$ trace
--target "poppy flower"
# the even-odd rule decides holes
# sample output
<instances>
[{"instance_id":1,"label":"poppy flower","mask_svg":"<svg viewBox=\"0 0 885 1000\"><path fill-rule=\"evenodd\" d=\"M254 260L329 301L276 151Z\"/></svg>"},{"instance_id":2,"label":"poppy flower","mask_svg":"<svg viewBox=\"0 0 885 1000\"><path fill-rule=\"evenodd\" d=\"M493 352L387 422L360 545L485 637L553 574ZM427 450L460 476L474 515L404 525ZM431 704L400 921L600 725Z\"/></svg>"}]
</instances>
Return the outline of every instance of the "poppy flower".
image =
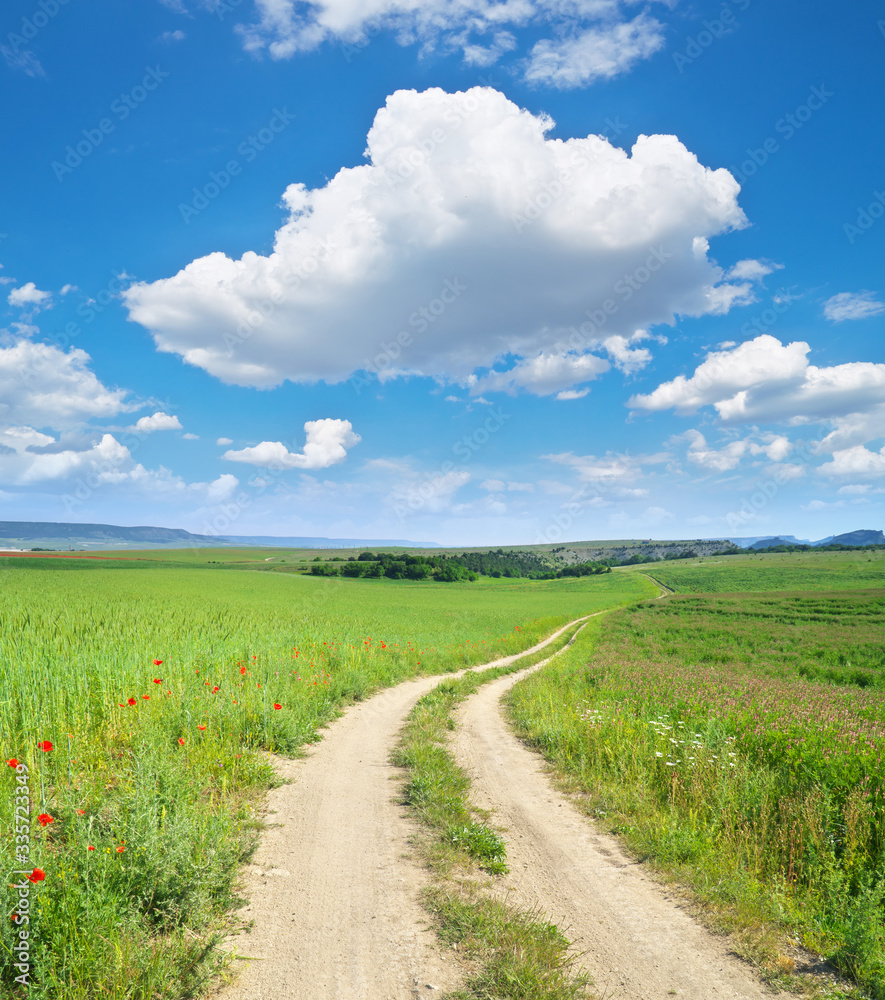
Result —
<instances>
[{"instance_id":1,"label":"poppy flower","mask_svg":"<svg viewBox=\"0 0 885 1000\"><path fill-rule=\"evenodd\" d=\"M50 752L53 748L53 743L47 740L45 740L37 744L38 748L39 749L44 752Z\"/></svg>"},{"instance_id":2,"label":"poppy flower","mask_svg":"<svg viewBox=\"0 0 885 1000\"><path fill-rule=\"evenodd\" d=\"M162 683L162 679L156 678L154 678L153 681L154 683L159 685L160 684Z\"/></svg>"},{"instance_id":3,"label":"poppy flower","mask_svg":"<svg viewBox=\"0 0 885 1000\"><path fill-rule=\"evenodd\" d=\"M19 762L16 758L12 758L7 761L8 765L12 768L17 768Z\"/></svg>"},{"instance_id":4,"label":"poppy flower","mask_svg":"<svg viewBox=\"0 0 885 1000\"><path fill-rule=\"evenodd\" d=\"M245 675L247 671L246 668L247 667L242 666L241 665L240 670L241 675Z\"/></svg>"},{"instance_id":5,"label":"poppy flower","mask_svg":"<svg viewBox=\"0 0 885 1000\"><path fill-rule=\"evenodd\" d=\"M96 848L92 845L88 845L87 850L90 851L94 851L95 849Z\"/></svg>"},{"instance_id":6,"label":"poppy flower","mask_svg":"<svg viewBox=\"0 0 885 1000\"><path fill-rule=\"evenodd\" d=\"M117 846L116 851L118 853L122 853L126 850L125 849L124 845L121 845Z\"/></svg>"},{"instance_id":7,"label":"poppy flower","mask_svg":"<svg viewBox=\"0 0 885 1000\"><path fill-rule=\"evenodd\" d=\"M44 812L38 816L38 822L44 827L45 827L54 822L54 818Z\"/></svg>"},{"instance_id":8,"label":"poppy flower","mask_svg":"<svg viewBox=\"0 0 885 1000\"><path fill-rule=\"evenodd\" d=\"M142 696L143 700L150 700L150 696L145 694L145 695Z\"/></svg>"},{"instance_id":9,"label":"poppy flower","mask_svg":"<svg viewBox=\"0 0 885 1000\"><path fill-rule=\"evenodd\" d=\"M134 697L130 697L127 701L128 705L133 706L137 703L136 699Z\"/></svg>"},{"instance_id":10,"label":"poppy flower","mask_svg":"<svg viewBox=\"0 0 885 1000\"><path fill-rule=\"evenodd\" d=\"M17 922L18 920L18 916L16 913L12 913L10 916L11 921L13 922Z\"/></svg>"},{"instance_id":11,"label":"poppy flower","mask_svg":"<svg viewBox=\"0 0 885 1000\"><path fill-rule=\"evenodd\" d=\"M206 726L204 725L199 725L197 726L198 730L202 731L206 729Z\"/></svg>"},{"instance_id":12,"label":"poppy flower","mask_svg":"<svg viewBox=\"0 0 885 1000\"><path fill-rule=\"evenodd\" d=\"M85 815L85 810L81 809L77 809L76 812L79 815Z\"/></svg>"},{"instance_id":13,"label":"poppy flower","mask_svg":"<svg viewBox=\"0 0 885 1000\"><path fill-rule=\"evenodd\" d=\"M219 687L218 686L214 686L212 690L214 694L215 693L219 691Z\"/></svg>"},{"instance_id":14,"label":"poppy flower","mask_svg":"<svg viewBox=\"0 0 885 1000\"><path fill-rule=\"evenodd\" d=\"M183 738L179 737L178 739L178 743L183 746L185 744L185 740Z\"/></svg>"},{"instance_id":15,"label":"poppy flower","mask_svg":"<svg viewBox=\"0 0 885 1000\"><path fill-rule=\"evenodd\" d=\"M275 710L279 710L283 707L280 704L276 703L275 702L273 706Z\"/></svg>"},{"instance_id":16,"label":"poppy flower","mask_svg":"<svg viewBox=\"0 0 885 1000\"><path fill-rule=\"evenodd\" d=\"M157 666L161 665L164 661L161 659L154 659L153 662L154 665Z\"/></svg>"},{"instance_id":17,"label":"poppy flower","mask_svg":"<svg viewBox=\"0 0 885 1000\"><path fill-rule=\"evenodd\" d=\"M35 884L46 879L46 875L45 871L39 868L34 868L31 874L27 876L28 880Z\"/></svg>"}]
</instances>

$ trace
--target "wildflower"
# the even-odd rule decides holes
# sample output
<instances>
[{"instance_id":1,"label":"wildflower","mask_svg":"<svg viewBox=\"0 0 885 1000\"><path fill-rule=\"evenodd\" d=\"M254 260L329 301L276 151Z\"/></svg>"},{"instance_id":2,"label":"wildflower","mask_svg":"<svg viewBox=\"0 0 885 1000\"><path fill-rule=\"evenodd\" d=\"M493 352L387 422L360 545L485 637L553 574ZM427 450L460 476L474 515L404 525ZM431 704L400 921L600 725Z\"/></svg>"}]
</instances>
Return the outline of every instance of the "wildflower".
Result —
<instances>
[{"instance_id":1,"label":"wildflower","mask_svg":"<svg viewBox=\"0 0 885 1000\"><path fill-rule=\"evenodd\" d=\"M19 762L16 758L12 758L7 761L8 766L12 768L17 768Z\"/></svg>"},{"instance_id":2,"label":"wildflower","mask_svg":"<svg viewBox=\"0 0 885 1000\"><path fill-rule=\"evenodd\" d=\"M214 686L212 690L213 693L217 693L219 689L219 687L218 686Z\"/></svg>"},{"instance_id":3,"label":"wildflower","mask_svg":"<svg viewBox=\"0 0 885 1000\"><path fill-rule=\"evenodd\" d=\"M46 872L40 868L34 868L31 874L27 876L28 880L35 884L46 879Z\"/></svg>"},{"instance_id":4,"label":"wildflower","mask_svg":"<svg viewBox=\"0 0 885 1000\"><path fill-rule=\"evenodd\" d=\"M53 749L53 745L49 740L45 740L37 744L38 748L39 749L44 752L49 752Z\"/></svg>"},{"instance_id":5,"label":"wildflower","mask_svg":"<svg viewBox=\"0 0 885 1000\"><path fill-rule=\"evenodd\" d=\"M241 675L245 675L247 671L245 666L240 666L240 671Z\"/></svg>"},{"instance_id":6,"label":"wildflower","mask_svg":"<svg viewBox=\"0 0 885 1000\"><path fill-rule=\"evenodd\" d=\"M180 737L179 736L178 741L179 745L185 745L185 741L184 738Z\"/></svg>"},{"instance_id":7,"label":"wildflower","mask_svg":"<svg viewBox=\"0 0 885 1000\"><path fill-rule=\"evenodd\" d=\"M129 706L133 706L137 703L135 697L131 697L127 699L127 702Z\"/></svg>"},{"instance_id":8,"label":"wildflower","mask_svg":"<svg viewBox=\"0 0 885 1000\"><path fill-rule=\"evenodd\" d=\"M206 729L206 726L201 724L198 724L197 728L202 731Z\"/></svg>"},{"instance_id":9,"label":"wildflower","mask_svg":"<svg viewBox=\"0 0 885 1000\"><path fill-rule=\"evenodd\" d=\"M275 710L279 710L283 707L280 704L276 703L274 703L273 707Z\"/></svg>"},{"instance_id":10,"label":"wildflower","mask_svg":"<svg viewBox=\"0 0 885 1000\"><path fill-rule=\"evenodd\" d=\"M161 659L154 659L153 661L153 665L157 666L161 665L164 661Z\"/></svg>"},{"instance_id":11,"label":"wildflower","mask_svg":"<svg viewBox=\"0 0 885 1000\"><path fill-rule=\"evenodd\" d=\"M88 845L87 848L88 851L94 851L95 849L96 848L92 845Z\"/></svg>"},{"instance_id":12,"label":"wildflower","mask_svg":"<svg viewBox=\"0 0 885 1000\"><path fill-rule=\"evenodd\" d=\"M150 696L146 694L142 696L143 700L150 700Z\"/></svg>"},{"instance_id":13,"label":"wildflower","mask_svg":"<svg viewBox=\"0 0 885 1000\"><path fill-rule=\"evenodd\" d=\"M76 812L79 815L85 815L85 810L83 809L77 809Z\"/></svg>"},{"instance_id":14,"label":"wildflower","mask_svg":"<svg viewBox=\"0 0 885 1000\"><path fill-rule=\"evenodd\" d=\"M153 681L154 683L159 685L160 684L162 683L162 679L158 678L154 678Z\"/></svg>"},{"instance_id":15,"label":"wildflower","mask_svg":"<svg viewBox=\"0 0 885 1000\"><path fill-rule=\"evenodd\" d=\"M121 845L117 846L116 848L116 852L119 853L123 853L125 850L125 846L121 844Z\"/></svg>"},{"instance_id":16,"label":"wildflower","mask_svg":"<svg viewBox=\"0 0 885 1000\"><path fill-rule=\"evenodd\" d=\"M38 816L38 821L44 828L55 821L49 814L43 813Z\"/></svg>"}]
</instances>

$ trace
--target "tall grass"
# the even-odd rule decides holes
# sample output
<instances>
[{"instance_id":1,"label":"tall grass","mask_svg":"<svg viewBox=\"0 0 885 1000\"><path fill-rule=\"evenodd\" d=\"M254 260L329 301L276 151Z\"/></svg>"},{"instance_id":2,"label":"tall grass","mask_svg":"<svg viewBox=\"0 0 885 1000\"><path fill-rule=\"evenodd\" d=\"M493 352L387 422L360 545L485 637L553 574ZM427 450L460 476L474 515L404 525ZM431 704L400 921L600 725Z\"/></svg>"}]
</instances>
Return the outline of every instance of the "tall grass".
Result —
<instances>
[{"instance_id":1,"label":"tall grass","mask_svg":"<svg viewBox=\"0 0 885 1000\"><path fill-rule=\"evenodd\" d=\"M0 727L3 760L16 760L29 770L31 865L47 874L31 891L31 998L172 998L198 995L219 963L213 936L230 904L237 867L255 845L255 805L274 778L266 751L294 754L347 704L417 673L443 672L525 648L568 615L622 603L643 592L644 582L611 576L563 586L331 584L297 577L105 563L12 560L0 569ZM10 917L16 896L6 879L0 887L0 994L25 995L15 980L11 949L17 927ZM10 835L17 770L0 762L0 868L19 869Z\"/></svg>"},{"instance_id":2,"label":"tall grass","mask_svg":"<svg viewBox=\"0 0 885 1000\"><path fill-rule=\"evenodd\" d=\"M830 683L808 678L821 675L820 642L833 662L866 656L864 675L881 669L876 636L881 637L882 593L848 592L842 595L746 595L727 598L676 598L607 615L603 629L590 625L571 652L513 690L508 701L518 728L584 792L586 808L626 838L633 851L690 886L743 941L745 952L781 978L802 957L791 952L791 939L824 955L878 1000L885 996L885 769L881 755L885 728L885 694L874 686L856 687L847 669Z\"/></svg>"}]
</instances>

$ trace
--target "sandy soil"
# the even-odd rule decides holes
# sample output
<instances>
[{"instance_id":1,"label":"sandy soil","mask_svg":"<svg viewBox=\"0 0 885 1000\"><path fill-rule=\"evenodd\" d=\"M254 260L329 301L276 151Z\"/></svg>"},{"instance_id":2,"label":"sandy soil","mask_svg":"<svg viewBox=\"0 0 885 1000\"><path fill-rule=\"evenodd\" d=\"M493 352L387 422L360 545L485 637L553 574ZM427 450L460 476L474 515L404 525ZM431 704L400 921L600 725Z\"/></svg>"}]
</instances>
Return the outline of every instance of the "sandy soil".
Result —
<instances>
[{"instance_id":1,"label":"sandy soil","mask_svg":"<svg viewBox=\"0 0 885 1000\"><path fill-rule=\"evenodd\" d=\"M229 940L229 948L252 960L239 965L240 977L216 995L221 1000L405 1000L457 987L461 976L452 955L440 950L418 897L428 875L418 865L408 843L415 827L397 800L399 771L389 764L389 754L410 709L440 678L404 682L352 708L332 724L304 760L276 762L282 776L290 782L268 794L268 827L240 890L249 903L237 914L249 928ZM501 694L525 672L484 685L465 705L452 743L457 757L473 778L475 804L495 811L495 821L505 827L512 874L501 882L516 903L541 907L586 954L585 961L604 997L652 1000L675 995L700 1000L759 1000L770 995L720 941L698 927L679 906L622 854L614 840L601 835L553 789L538 759L511 735L498 708Z\"/></svg>"},{"instance_id":2,"label":"sandy soil","mask_svg":"<svg viewBox=\"0 0 885 1000\"><path fill-rule=\"evenodd\" d=\"M697 924L664 889L623 853L614 837L600 833L551 783L541 759L513 736L502 715L500 700L505 691L536 667L487 683L461 707L452 744L456 759L472 778L471 800L480 808L493 810L492 822L504 829L511 874L498 882L512 903L529 908L539 907L583 953L583 966L593 975L599 995L612 1000L661 1000L674 996L696 1000L761 1000L775 995L757 980L750 967L729 953L726 943Z\"/></svg>"},{"instance_id":3,"label":"sandy soil","mask_svg":"<svg viewBox=\"0 0 885 1000\"><path fill-rule=\"evenodd\" d=\"M249 903L237 916L252 927L227 942L230 949L253 960L240 967L240 978L217 995L224 1000L400 1000L456 987L460 977L456 965L438 946L418 896L427 876L415 861L408 842L415 829L405 809L395 801L402 772L389 763L389 755L407 715L418 699L440 681L439 677L406 682L353 707L326 729L323 740L298 761L276 760L280 775L291 783L269 792L267 828L240 890ZM564 631L568 625L532 649L540 649ZM494 662L500 666L516 659L511 656Z\"/></svg>"}]
</instances>

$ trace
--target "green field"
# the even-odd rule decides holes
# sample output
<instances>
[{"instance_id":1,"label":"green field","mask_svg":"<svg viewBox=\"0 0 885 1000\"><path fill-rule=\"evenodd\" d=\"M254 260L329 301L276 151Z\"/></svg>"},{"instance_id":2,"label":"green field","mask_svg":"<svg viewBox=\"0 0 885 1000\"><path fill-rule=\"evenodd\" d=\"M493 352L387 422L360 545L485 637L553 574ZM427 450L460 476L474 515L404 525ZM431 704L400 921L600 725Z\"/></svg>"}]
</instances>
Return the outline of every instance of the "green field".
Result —
<instances>
[{"instance_id":1,"label":"green field","mask_svg":"<svg viewBox=\"0 0 885 1000\"><path fill-rule=\"evenodd\" d=\"M885 996L885 833L885 560L848 554L743 558L651 567L652 576L683 593L599 618L558 661L514 689L509 705L520 732L547 755L582 794L587 811L623 835L636 854L691 889L716 925L734 931L743 952L787 986L801 957L793 946L798 942L827 958L878 1000Z\"/></svg>"},{"instance_id":2,"label":"green field","mask_svg":"<svg viewBox=\"0 0 885 1000\"><path fill-rule=\"evenodd\" d=\"M657 592L644 576L622 574L544 582L484 580L469 584L326 580L281 573L239 571L163 551L156 562L127 553L127 559L0 559L0 723L3 759L20 765L0 767L0 826L12 831L17 780L26 770L30 805L28 870L39 868L46 876L31 893L32 998L172 998L196 995L219 962L213 936L231 902L233 880L256 835L255 807L273 778L264 750L295 753L347 704L417 673L446 672L526 648L557 625L581 614L634 602ZM9 919L19 895L5 883L2 890L0 994L18 996L10 948L21 923ZM7 872L23 866L12 836L3 836L0 861Z\"/></svg>"}]
</instances>

